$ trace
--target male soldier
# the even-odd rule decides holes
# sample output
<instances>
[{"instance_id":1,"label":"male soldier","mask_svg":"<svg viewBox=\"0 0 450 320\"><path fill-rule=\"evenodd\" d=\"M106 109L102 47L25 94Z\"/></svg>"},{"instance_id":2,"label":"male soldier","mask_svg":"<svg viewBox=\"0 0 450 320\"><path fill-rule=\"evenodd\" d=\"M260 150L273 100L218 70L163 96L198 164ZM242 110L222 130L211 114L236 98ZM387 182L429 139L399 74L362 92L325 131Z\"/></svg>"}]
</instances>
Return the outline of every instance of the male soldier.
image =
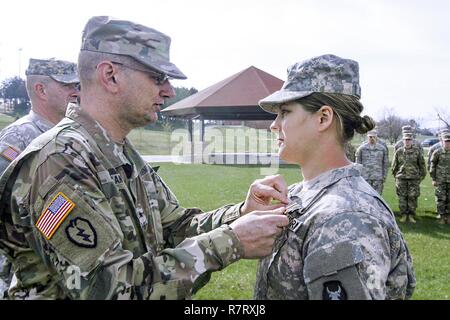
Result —
<instances>
[{"instance_id":1,"label":"male soldier","mask_svg":"<svg viewBox=\"0 0 450 320\"><path fill-rule=\"evenodd\" d=\"M381 139L380 138L378 135L378 128L376 125L375 128L373 130L377 135L377 143L381 144L386 150L387 158L388 160L389 158L389 149L385 141Z\"/></svg>"},{"instance_id":2,"label":"male soldier","mask_svg":"<svg viewBox=\"0 0 450 320\"><path fill-rule=\"evenodd\" d=\"M443 133L442 135L443 147L434 151L431 157L430 175L432 179L433 186L435 187L435 191L438 215L440 215L439 224L449 224L450 208L450 133Z\"/></svg>"},{"instance_id":3,"label":"male soldier","mask_svg":"<svg viewBox=\"0 0 450 320\"><path fill-rule=\"evenodd\" d=\"M64 116L68 102L76 102L79 81L76 69L76 64L66 61L51 59L30 59L29 65L26 71L26 84L27 92L31 102L31 109L29 114L12 123L0 132L0 175L12 161L31 143L31 141L52 127L61 120ZM6 291L11 279L10 264L6 261L6 257L2 255L0 258L0 297L6 297Z\"/></svg>"},{"instance_id":4,"label":"male soldier","mask_svg":"<svg viewBox=\"0 0 450 320\"><path fill-rule=\"evenodd\" d=\"M431 168L431 157L434 152L435 151L439 149L443 148L444 144L443 137L444 134L449 132L448 128L442 128L444 129L440 129L438 133L439 142L429 147L429 149L427 157L427 167L429 172ZM442 218L441 217L438 211L436 217L438 220Z\"/></svg>"},{"instance_id":5,"label":"male soldier","mask_svg":"<svg viewBox=\"0 0 450 320\"><path fill-rule=\"evenodd\" d=\"M430 169L431 161L431 157L434 151L443 147L444 145L443 136L444 134L449 132L448 128L442 128L444 129L440 129L438 133L439 142L429 147L427 163L429 171Z\"/></svg>"},{"instance_id":6,"label":"male soldier","mask_svg":"<svg viewBox=\"0 0 450 320\"><path fill-rule=\"evenodd\" d=\"M418 140L415 139L415 134L413 128L409 125L404 125L406 126L402 126L402 135L407 134L411 134L413 138L413 147L418 149L422 155L423 153L423 148ZM398 150L400 148L404 146L404 140L402 139L398 141L397 141L395 145L394 146L394 152Z\"/></svg>"},{"instance_id":7,"label":"male soldier","mask_svg":"<svg viewBox=\"0 0 450 320\"><path fill-rule=\"evenodd\" d=\"M10 165L0 181L0 190L5 189L0 203L4 204L0 231L1 245L13 259L16 280L9 288L10 297L16 299L48 298L56 299L187 299L208 280L211 272L221 269L241 258L258 258L270 254L274 239L289 222L281 204L270 205L274 198L287 204L287 188L278 176L266 178L253 183L244 203L226 206L208 213L203 213L198 209L185 209L180 206L175 196L153 169L146 163L126 138L131 129L156 121L158 112L165 99L175 95L168 78L183 79L187 78L169 59L170 38L157 30L131 22L101 16L91 18L84 29L78 65L82 94L79 106L70 103L65 118L55 127L38 138ZM274 209L266 212L254 211L262 209Z\"/></svg>"},{"instance_id":8,"label":"male soldier","mask_svg":"<svg viewBox=\"0 0 450 320\"><path fill-rule=\"evenodd\" d=\"M387 176L388 162L386 148L377 142L377 133L373 130L368 132L367 136L368 138L368 142L361 145L356 152L356 163L363 165L362 177L382 196L383 184Z\"/></svg>"},{"instance_id":9,"label":"male soldier","mask_svg":"<svg viewBox=\"0 0 450 320\"><path fill-rule=\"evenodd\" d=\"M417 200L420 195L420 182L426 177L426 171L425 162L423 156L418 149L413 147L413 138L411 133L404 133L403 138L404 146L395 151L392 166L392 172L396 180L396 191L399 198L399 205L401 217L400 222L404 222L409 221L416 224L414 217L417 206Z\"/></svg>"}]
</instances>

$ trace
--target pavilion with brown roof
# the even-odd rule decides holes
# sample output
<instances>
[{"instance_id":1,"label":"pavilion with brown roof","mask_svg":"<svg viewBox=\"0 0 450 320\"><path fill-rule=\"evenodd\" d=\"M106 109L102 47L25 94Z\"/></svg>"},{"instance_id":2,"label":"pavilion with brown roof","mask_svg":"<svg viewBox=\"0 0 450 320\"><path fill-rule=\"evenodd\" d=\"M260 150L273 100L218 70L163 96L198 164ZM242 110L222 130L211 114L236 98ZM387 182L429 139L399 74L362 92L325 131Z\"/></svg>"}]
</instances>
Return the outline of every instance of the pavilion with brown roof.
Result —
<instances>
[{"instance_id":1,"label":"pavilion with brown roof","mask_svg":"<svg viewBox=\"0 0 450 320\"><path fill-rule=\"evenodd\" d=\"M190 120L188 125L191 138L192 136L192 120L201 120L201 141L203 141L204 133L204 120L271 120L275 119L275 115L266 112L258 106L258 101L278 90L282 87L284 81L253 66L250 67L229 77L170 106L161 111L165 116L184 118Z\"/></svg>"}]
</instances>

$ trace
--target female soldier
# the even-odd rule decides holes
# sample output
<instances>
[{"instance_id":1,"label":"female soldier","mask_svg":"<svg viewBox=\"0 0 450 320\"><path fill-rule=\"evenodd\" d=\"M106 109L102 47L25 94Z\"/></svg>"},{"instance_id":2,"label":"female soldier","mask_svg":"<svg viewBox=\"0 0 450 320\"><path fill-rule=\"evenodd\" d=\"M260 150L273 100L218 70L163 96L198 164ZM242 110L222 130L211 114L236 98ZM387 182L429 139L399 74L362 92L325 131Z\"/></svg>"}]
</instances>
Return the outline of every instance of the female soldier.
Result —
<instances>
[{"instance_id":1,"label":"female soldier","mask_svg":"<svg viewBox=\"0 0 450 320\"><path fill-rule=\"evenodd\" d=\"M255 299L403 299L411 297L415 284L415 277L409 252L391 210L381 197L365 181L360 175L361 165L350 163L344 152L344 143L352 138L355 131L362 134L375 127L373 121L369 116L360 117L363 107L360 102L359 69L357 62L332 55L323 55L294 65L288 69L288 77L281 90L260 101L260 106L268 112L277 113L277 117L270 128L278 133L279 155L282 160L300 165L304 181L290 186L288 196L291 202L286 211L291 222L276 241L271 255L260 261L255 289Z\"/></svg>"}]
</instances>

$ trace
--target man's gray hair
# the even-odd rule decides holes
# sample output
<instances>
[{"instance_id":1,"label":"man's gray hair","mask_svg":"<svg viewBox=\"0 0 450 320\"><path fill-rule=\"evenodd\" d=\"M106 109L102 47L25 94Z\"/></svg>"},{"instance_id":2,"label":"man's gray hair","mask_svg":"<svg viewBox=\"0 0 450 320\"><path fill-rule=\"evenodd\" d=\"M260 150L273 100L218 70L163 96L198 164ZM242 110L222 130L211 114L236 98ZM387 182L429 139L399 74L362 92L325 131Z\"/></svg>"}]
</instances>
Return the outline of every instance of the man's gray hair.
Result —
<instances>
[{"instance_id":1,"label":"man's gray hair","mask_svg":"<svg viewBox=\"0 0 450 320\"><path fill-rule=\"evenodd\" d=\"M97 65L101 62L106 60L120 63L129 66L129 67L144 70L149 68L144 66L133 58L128 56L106 53L83 50L79 52L78 63L78 72L81 84L81 85L90 83L93 79Z\"/></svg>"},{"instance_id":2,"label":"man's gray hair","mask_svg":"<svg viewBox=\"0 0 450 320\"><path fill-rule=\"evenodd\" d=\"M37 83L41 83L46 86L49 82L53 81L49 76L39 75L27 75L26 80L26 90L31 101L35 98L34 85Z\"/></svg>"}]
</instances>

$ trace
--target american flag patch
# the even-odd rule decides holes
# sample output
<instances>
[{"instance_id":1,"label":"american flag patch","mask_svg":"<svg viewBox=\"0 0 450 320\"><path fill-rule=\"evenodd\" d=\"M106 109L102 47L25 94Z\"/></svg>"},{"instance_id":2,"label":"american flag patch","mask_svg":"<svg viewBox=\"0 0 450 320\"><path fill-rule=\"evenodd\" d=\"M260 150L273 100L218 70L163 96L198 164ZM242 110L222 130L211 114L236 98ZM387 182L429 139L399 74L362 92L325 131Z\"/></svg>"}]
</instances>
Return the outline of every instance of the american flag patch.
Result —
<instances>
[{"instance_id":1,"label":"american flag patch","mask_svg":"<svg viewBox=\"0 0 450 320\"><path fill-rule=\"evenodd\" d=\"M60 225L75 206L75 205L63 192L59 192L53 199L47 208L43 211L36 224L36 226L41 233L49 240L50 240L53 235L56 231Z\"/></svg>"},{"instance_id":2,"label":"american flag patch","mask_svg":"<svg viewBox=\"0 0 450 320\"><path fill-rule=\"evenodd\" d=\"M12 161L20 154L20 152L14 148L10 146L9 146L1 153L1 157L2 156L7 159L7 160Z\"/></svg>"}]
</instances>

